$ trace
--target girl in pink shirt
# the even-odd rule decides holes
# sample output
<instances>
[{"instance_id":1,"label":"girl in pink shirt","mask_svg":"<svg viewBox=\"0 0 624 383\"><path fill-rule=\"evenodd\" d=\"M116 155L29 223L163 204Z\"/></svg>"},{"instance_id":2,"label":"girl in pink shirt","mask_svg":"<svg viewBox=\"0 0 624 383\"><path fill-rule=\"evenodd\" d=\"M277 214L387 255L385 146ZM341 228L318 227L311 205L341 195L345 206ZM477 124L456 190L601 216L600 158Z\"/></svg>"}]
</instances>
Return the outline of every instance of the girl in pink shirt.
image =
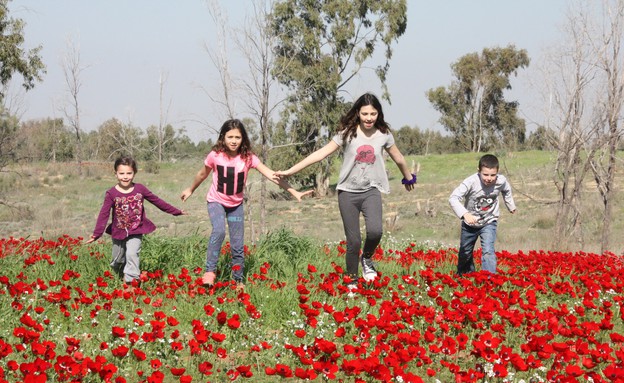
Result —
<instances>
[{"instance_id":1,"label":"girl in pink shirt","mask_svg":"<svg viewBox=\"0 0 624 383\"><path fill-rule=\"evenodd\" d=\"M226 220L229 231L232 260L232 274L238 288L243 288L244 262L244 225L243 194L249 170L254 167L265 177L289 192L299 201L305 196L314 192L312 191L300 192L294 189L285 180L276 180L273 170L264 165L251 150L251 144L244 126L240 120L232 119L227 121L222 125L217 142L204 161L204 166L196 175L191 186L183 191L181 196L182 201L186 201L206 178L213 172L212 183L206 197L208 212L212 226L212 230L207 248L207 257L205 271L202 281L205 286L213 287L216 277L216 270L221 247L225 238L225 232Z\"/></svg>"}]
</instances>

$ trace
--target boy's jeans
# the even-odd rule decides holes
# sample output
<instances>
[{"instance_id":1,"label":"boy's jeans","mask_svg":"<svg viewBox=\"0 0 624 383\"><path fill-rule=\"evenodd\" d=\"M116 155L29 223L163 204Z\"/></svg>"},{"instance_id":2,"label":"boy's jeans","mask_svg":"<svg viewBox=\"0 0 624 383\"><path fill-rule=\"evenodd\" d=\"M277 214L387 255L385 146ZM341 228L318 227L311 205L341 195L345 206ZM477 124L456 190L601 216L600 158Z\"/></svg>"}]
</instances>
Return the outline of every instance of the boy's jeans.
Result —
<instances>
[{"instance_id":1,"label":"boy's jeans","mask_svg":"<svg viewBox=\"0 0 624 383\"><path fill-rule=\"evenodd\" d=\"M458 261L457 272L459 275L475 271L473 253L476 241L479 237L482 249L482 269L492 273L496 273L497 262L494 245L496 239L497 221L494 221L482 227L471 227L462 221L460 241L460 247L458 255Z\"/></svg>"}]
</instances>

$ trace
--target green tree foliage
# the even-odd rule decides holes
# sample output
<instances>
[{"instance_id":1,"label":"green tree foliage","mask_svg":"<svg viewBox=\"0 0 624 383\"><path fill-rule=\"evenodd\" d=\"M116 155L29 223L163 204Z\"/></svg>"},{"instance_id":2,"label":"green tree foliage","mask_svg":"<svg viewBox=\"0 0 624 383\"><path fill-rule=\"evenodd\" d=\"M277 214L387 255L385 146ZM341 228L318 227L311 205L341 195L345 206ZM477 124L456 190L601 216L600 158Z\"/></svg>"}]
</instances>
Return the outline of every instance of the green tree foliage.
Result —
<instances>
[{"instance_id":1,"label":"green tree foliage","mask_svg":"<svg viewBox=\"0 0 624 383\"><path fill-rule=\"evenodd\" d=\"M22 76L23 80L23 87L27 90L33 89L36 81L41 81L42 76L45 72L45 66L42 61L40 55L41 46L26 51L22 46L25 40L23 30L25 23L20 19L16 19L9 17L8 6L8 0L0 0L0 83L4 87L0 87L0 102L4 99L5 95L3 90L16 73Z\"/></svg>"},{"instance_id":2,"label":"green tree foliage","mask_svg":"<svg viewBox=\"0 0 624 383\"><path fill-rule=\"evenodd\" d=\"M382 1L372 2L365 0L285 0L275 3L272 15L272 26L277 42L275 49L276 61L274 76L291 91L283 113L284 126L277 128L288 134L288 141L298 147L287 154L293 163L325 144L329 136L338 125L340 117L347 107L345 101L339 94L346 84L362 69L365 62L372 58L379 44L385 49L385 61L376 67L375 71L381 83L384 98L389 99L385 82L392 53L391 44L405 32L407 24L407 6L405 0ZM311 167L302 175L313 181L319 194L325 194L323 188L329 175L330 163L325 161L318 167Z\"/></svg>"},{"instance_id":3,"label":"green tree foliage","mask_svg":"<svg viewBox=\"0 0 624 383\"><path fill-rule=\"evenodd\" d=\"M0 0L0 105L2 105L5 97L5 90L8 84L15 74L21 75L23 79L23 87L27 90L33 89L36 81L40 81L42 76L45 72L45 67L39 55L41 46L30 50L25 50L22 46L24 42L24 36L23 32L24 24L22 20L9 17L8 6L8 0ZM19 142L16 136L18 131L18 120L0 106L0 171L18 156L16 152Z\"/></svg>"},{"instance_id":4,"label":"green tree foliage","mask_svg":"<svg viewBox=\"0 0 624 383\"><path fill-rule=\"evenodd\" d=\"M553 143L557 141L557 140L552 131L547 129L543 126L539 126L536 130L530 133L525 143L525 148L528 150L553 150Z\"/></svg>"},{"instance_id":5,"label":"green tree foliage","mask_svg":"<svg viewBox=\"0 0 624 383\"><path fill-rule=\"evenodd\" d=\"M455 141L452 136L444 135L440 131L427 130L423 131L416 127L412 128L408 126L404 126L394 133L396 142L399 149L404 155L423 155L449 153L456 153L462 151L455 145Z\"/></svg>"},{"instance_id":6,"label":"green tree foliage","mask_svg":"<svg viewBox=\"0 0 624 383\"><path fill-rule=\"evenodd\" d=\"M517 73L518 69L527 67L530 61L526 50L518 50L512 44L504 48L486 48L480 53L467 54L450 66L456 79L447 87L439 87L428 91L427 96L433 107L442 114L440 122L455 138L459 144L467 150L475 152L497 148L516 150L525 139L525 121L517 116L518 102L505 100L503 91L511 89L510 76Z\"/></svg>"},{"instance_id":7,"label":"green tree foliage","mask_svg":"<svg viewBox=\"0 0 624 383\"><path fill-rule=\"evenodd\" d=\"M10 163L16 160L17 150L19 142L17 138L18 124L17 118L8 114L6 111L0 111L0 170Z\"/></svg>"},{"instance_id":8,"label":"green tree foliage","mask_svg":"<svg viewBox=\"0 0 624 383\"><path fill-rule=\"evenodd\" d=\"M74 155L73 150L74 147L73 142L74 138L73 133L69 127L65 126L61 118L54 119L46 118L48 119L26 121L21 124L17 133L19 142L21 143L18 149L18 157L20 160L37 161L68 161L72 159Z\"/></svg>"}]
</instances>

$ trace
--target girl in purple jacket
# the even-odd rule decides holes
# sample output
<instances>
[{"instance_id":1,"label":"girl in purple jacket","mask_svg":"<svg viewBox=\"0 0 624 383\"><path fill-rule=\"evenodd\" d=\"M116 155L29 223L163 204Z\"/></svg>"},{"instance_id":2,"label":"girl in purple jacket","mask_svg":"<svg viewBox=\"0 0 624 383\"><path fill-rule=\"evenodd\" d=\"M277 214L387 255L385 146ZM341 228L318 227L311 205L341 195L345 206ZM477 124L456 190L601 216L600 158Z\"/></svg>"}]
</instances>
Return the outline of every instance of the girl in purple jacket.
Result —
<instances>
[{"instance_id":1,"label":"girl in purple jacket","mask_svg":"<svg viewBox=\"0 0 624 383\"><path fill-rule=\"evenodd\" d=\"M164 212L177 216L186 213L164 201L154 194L144 185L132 182L137 172L137 165L134 159L127 157L121 157L115 161L114 168L118 183L106 192L103 204L98 217L94 231L87 243L93 242L102 236L104 232L110 234L113 242L111 267L128 285L141 277L139 255L141 248L142 235L155 231L156 227L146 216L144 205L144 200L148 201ZM107 226L110 214L112 213L112 222Z\"/></svg>"}]
</instances>

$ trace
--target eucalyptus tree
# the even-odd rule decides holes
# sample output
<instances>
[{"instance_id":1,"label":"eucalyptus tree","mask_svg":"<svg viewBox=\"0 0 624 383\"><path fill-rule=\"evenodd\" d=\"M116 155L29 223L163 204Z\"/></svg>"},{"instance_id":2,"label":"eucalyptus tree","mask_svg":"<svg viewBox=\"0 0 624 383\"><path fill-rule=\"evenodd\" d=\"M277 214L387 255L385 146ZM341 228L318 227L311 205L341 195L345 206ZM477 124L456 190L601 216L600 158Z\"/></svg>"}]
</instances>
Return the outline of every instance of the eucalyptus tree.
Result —
<instances>
[{"instance_id":1,"label":"eucalyptus tree","mask_svg":"<svg viewBox=\"0 0 624 383\"><path fill-rule=\"evenodd\" d=\"M384 49L382 62L375 67L374 71L380 82L382 97L389 101L390 97L386 84L386 79L392 56L392 44L405 32L407 25L407 5L405 0L380 1L354 0L282 0L274 3L271 26L277 39L274 51L278 70L273 73L289 92L282 113L281 132L288 143L293 145L288 156L293 162L309 154L326 143L329 137L336 127L350 100L345 100L342 92L353 78L366 68L367 62L372 61L380 46ZM327 193L330 165L329 159L320 164L309 168L301 174L314 184L319 195Z\"/></svg>"},{"instance_id":2,"label":"eucalyptus tree","mask_svg":"<svg viewBox=\"0 0 624 383\"><path fill-rule=\"evenodd\" d=\"M3 106L7 88L11 80L16 74L22 77L22 86L27 91L33 88L37 81L41 81L45 70L45 66L40 57L41 46L28 50L23 47L25 42L24 33L24 21L9 16L8 0L0 0L0 171L15 157L15 151L17 147L17 139L18 123L16 118L9 113Z\"/></svg>"},{"instance_id":3,"label":"eucalyptus tree","mask_svg":"<svg viewBox=\"0 0 624 383\"><path fill-rule=\"evenodd\" d=\"M426 94L433 107L441 113L440 122L467 151L478 152L500 145L507 146L523 143L525 131L525 121L517 116L518 106L517 101L506 101L503 91L511 89L510 76L520 69L528 66L530 61L526 50L516 48L512 44L506 47L484 48L481 53L471 53L464 56L450 66L456 79L447 87L440 87L429 90Z\"/></svg>"},{"instance_id":4,"label":"eucalyptus tree","mask_svg":"<svg viewBox=\"0 0 624 383\"><path fill-rule=\"evenodd\" d=\"M5 98L5 88L8 84L15 74L20 74L23 80L22 85L26 91L34 87L36 81L41 81L44 73L45 75L45 66L40 56L41 46L36 47L28 50L22 46L25 42L24 33L24 28L25 24L23 20L14 18L9 16L8 4L9 0L0 0L0 84L3 86L0 89L0 102Z\"/></svg>"}]
</instances>

